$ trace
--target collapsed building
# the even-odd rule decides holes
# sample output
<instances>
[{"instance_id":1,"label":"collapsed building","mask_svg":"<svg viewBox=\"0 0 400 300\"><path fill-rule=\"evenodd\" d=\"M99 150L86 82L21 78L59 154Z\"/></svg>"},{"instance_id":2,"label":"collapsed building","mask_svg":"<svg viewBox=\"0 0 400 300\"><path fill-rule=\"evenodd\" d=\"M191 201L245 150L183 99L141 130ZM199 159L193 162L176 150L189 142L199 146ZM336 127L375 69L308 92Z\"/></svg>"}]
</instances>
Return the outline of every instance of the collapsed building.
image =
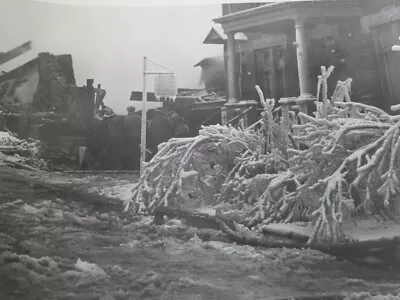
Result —
<instances>
[{"instance_id":1,"label":"collapsed building","mask_svg":"<svg viewBox=\"0 0 400 300\"><path fill-rule=\"evenodd\" d=\"M50 147L59 148L58 154L64 153L64 159L74 160L74 151L77 146L84 146L86 142L87 130L93 125L94 117L94 97L97 90L93 88L93 80L88 80L87 86L77 87L75 79L71 55L55 55L45 52L39 53L36 58L8 72L4 72L0 77L0 129L10 131L23 138L30 138L42 140Z\"/></svg>"},{"instance_id":2,"label":"collapsed building","mask_svg":"<svg viewBox=\"0 0 400 300\"><path fill-rule=\"evenodd\" d=\"M48 119L64 118L68 114L73 114L72 105L69 104L73 98L73 94L77 94L78 91L76 85L72 65L72 57L69 55L61 55L57 56L46 53L40 53L38 57L11 71L0 76L0 107L2 119L6 126L11 130L23 136L29 136L36 137L40 133L36 132L39 126L27 127L27 121L34 122L34 119L40 119L45 122Z\"/></svg>"},{"instance_id":3,"label":"collapsed building","mask_svg":"<svg viewBox=\"0 0 400 300\"><path fill-rule=\"evenodd\" d=\"M81 87L77 86L74 72L72 56L68 54L62 55L54 55L47 52L42 52L34 59L10 71L0 75L0 130L10 131L21 138L39 140L43 142L49 158L56 164L66 166L93 169L138 169L140 158L141 112L136 112L129 109L127 115L117 115L108 107L104 105L105 90L100 85L94 86L94 79L87 79L87 85ZM147 110L147 141L149 158L158 151L158 145L172 137L184 136L188 134L183 119L176 114L167 113L163 110Z\"/></svg>"}]
</instances>

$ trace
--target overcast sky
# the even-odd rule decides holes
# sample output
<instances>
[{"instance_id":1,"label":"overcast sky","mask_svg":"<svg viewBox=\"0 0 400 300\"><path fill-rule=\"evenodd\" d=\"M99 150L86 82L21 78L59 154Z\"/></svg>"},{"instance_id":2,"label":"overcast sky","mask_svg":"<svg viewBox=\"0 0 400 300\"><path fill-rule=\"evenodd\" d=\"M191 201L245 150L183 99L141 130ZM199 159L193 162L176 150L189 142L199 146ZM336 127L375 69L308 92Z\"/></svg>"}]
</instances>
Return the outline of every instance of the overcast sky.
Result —
<instances>
[{"instance_id":1,"label":"overcast sky","mask_svg":"<svg viewBox=\"0 0 400 300\"><path fill-rule=\"evenodd\" d=\"M33 50L1 67L1 69L7 71L37 56L38 52L50 52L56 54L72 54L77 85L83 86L88 78L95 78L95 84L100 83L107 90L106 103L119 113L126 113L126 108L129 104L130 90L142 90L142 58L146 55L152 60L168 66L176 72L179 87L195 88L199 85L200 70L192 66L205 57L222 55L222 48L218 45L203 45L202 43L212 25L212 19L221 15L221 4L168 6L128 6L124 7L96 6L76 6L38 2L27 0L0 0L0 52L8 50L28 40L33 41ZM149 79L151 86L154 79ZM155 66L152 70L160 70Z\"/></svg>"}]
</instances>

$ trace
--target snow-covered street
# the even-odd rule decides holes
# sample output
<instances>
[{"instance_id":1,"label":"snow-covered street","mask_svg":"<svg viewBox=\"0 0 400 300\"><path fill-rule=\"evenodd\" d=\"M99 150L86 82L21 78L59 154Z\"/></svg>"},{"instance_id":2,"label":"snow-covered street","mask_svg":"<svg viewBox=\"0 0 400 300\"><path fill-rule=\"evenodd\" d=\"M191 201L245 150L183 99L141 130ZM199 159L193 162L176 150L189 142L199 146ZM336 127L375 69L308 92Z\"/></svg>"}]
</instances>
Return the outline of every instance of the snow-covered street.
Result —
<instances>
[{"instance_id":1,"label":"snow-covered street","mask_svg":"<svg viewBox=\"0 0 400 300\"><path fill-rule=\"evenodd\" d=\"M311 295L352 295L353 299L372 299L364 292L381 293L376 299L383 299L383 294L399 294L400 273L392 271L373 270L356 266L348 262L340 261L315 251L279 249L257 249L247 246L238 246L231 243L219 232L214 230L189 228L176 220L171 220L162 226L153 225L150 217L135 217L122 212L123 205L102 196L77 196L73 194L51 191L29 183L26 179L28 173L2 167L0 191L1 195L0 214L0 299L7 299L172 299L281 299ZM95 193L96 188L108 184L106 196L117 198L127 196L127 184L136 177L131 174L113 181L110 176L84 177L71 182L67 175L58 174L51 177L52 182L72 184Z\"/></svg>"}]
</instances>

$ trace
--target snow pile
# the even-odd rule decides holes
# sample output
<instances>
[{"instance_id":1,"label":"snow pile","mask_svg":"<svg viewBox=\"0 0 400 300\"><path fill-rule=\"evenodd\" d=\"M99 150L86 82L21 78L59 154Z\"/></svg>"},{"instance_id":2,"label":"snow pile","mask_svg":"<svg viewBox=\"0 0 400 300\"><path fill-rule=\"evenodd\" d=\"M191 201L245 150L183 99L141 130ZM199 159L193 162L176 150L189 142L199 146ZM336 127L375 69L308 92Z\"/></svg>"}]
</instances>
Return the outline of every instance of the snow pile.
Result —
<instances>
[{"instance_id":1,"label":"snow pile","mask_svg":"<svg viewBox=\"0 0 400 300\"><path fill-rule=\"evenodd\" d=\"M31 272L36 274L36 277L40 277L40 275L44 275L51 276L58 268L58 264L52 258L46 257L37 258L26 255L19 255L15 253L7 251L4 251L0 256L0 264L5 265L9 264L13 265L13 269L21 269L30 270Z\"/></svg>"},{"instance_id":2,"label":"snow pile","mask_svg":"<svg viewBox=\"0 0 400 300\"><path fill-rule=\"evenodd\" d=\"M24 151L22 150L28 151L32 153L32 155L35 155L39 153L39 142L31 139L27 140L23 140L18 138L14 136L8 132L0 131L0 151L3 150L13 150L18 151L16 150Z\"/></svg>"},{"instance_id":3,"label":"snow pile","mask_svg":"<svg viewBox=\"0 0 400 300\"><path fill-rule=\"evenodd\" d=\"M38 208L34 206L28 205L30 204L25 204L22 208L26 213L33 214L38 214L43 213L47 211L47 209L46 207Z\"/></svg>"},{"instance_id":4,"label":"snow pile","mask_svg":"<svg viewBox=\"0 0 400 300\"><path fill-rule=\"evenodd\" d=\"M10 133L4 131L0 131L0 164L4 165L5 164L21 163L36 168L43 169L47 167L47 163L44 159L40 158L42 150L42 146L40 142L32 139L28 139L26 140L17 138Z\"/></svg>"},{"instance_id":5,"label":"snow pile","mask_svg":"<svg viewBox=\"0 0 400 300\"><path fill-rule=\"evenodd\" d=\"M385 295L379 294L381 295L373 295L367 292L363 292L365 293L353 293L345 296L344 300L400 300L400 294L396 295L389 294Z\"/></svg>"},{"instance_id":6,"label":"snow pile","mask_svg":"<svg viewBox=\"0 0 400 300\"><path fill-rule=\"evenodd\" d=\"M225 254L231 256L237 256L252 260L253 261L262 261L265 259L263 255L259 251L254 249L255 248L250 246L244 245L245 246L238 245L234 245L216 241L212 241L210 242L206 242L206 247L210 247L214 249L222 251Z\"/></svg>"},{"instance_id":7,"label":"snow pile","mask_svg":"<svg viewBox=\"0 0 400 300\"><path fill-rule=\"evenodd\" d=\"M76 270L77 270L85 274L95 277L103 277L107 276L106 272L100 267L97 265L93 263L88 263L90 262L82 261L79 257L78 259L74 266Z\"/></svg>"},{"instance_id":8,"label":"snow pile","mask_svg":"<svg viewBox=\"0 0 400 300\"><path fill-rule=\"evenodd\" d=\"M8 132L0 131L0 146L4 146L11 145L19 144L21 141L17 138L13 136Z\"/></svg>"},{"instance_id":9,"label":"snow pile","mask_svg":"<svg viewBox=\"0 0 400 300\"><path fill-rule=\"evenodd\" d=\"M124 183L126 184L121 184L114 186L99 188L94 187L90 188L89 188L88 192L93 193L95 193L105 197L111 198L118 199L124 202L131 200L133 195L132 190L135 184L129 183Z\"/></svg>"}]
</instances>

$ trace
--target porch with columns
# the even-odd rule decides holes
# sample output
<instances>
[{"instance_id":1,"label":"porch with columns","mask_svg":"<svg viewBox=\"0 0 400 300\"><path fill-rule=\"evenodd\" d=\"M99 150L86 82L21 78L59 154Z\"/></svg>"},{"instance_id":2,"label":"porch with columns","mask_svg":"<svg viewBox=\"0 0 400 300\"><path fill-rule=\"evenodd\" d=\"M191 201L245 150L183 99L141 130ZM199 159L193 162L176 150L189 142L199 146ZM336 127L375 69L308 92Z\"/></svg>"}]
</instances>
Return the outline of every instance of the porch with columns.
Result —
<instances>
[{"instance_id":1,"label":"porch with columns","mask_svg":"<svg viewBox=\"0 0 400 300\"><path fill-rule=\"evenodd\" d=\"M250 32L255 32L262 33L266 35L271 34L284 33L294 30L297 66L299 95L295 98L299 100L306 100L315 101L316 99L312 92L313 88L310 78L308 39L307 35L306 28L322 22L329 22L329 18L346 18L361 15L361 9L358 3L349 1L345 4L336 2L314 2L310 3L298 2L287 2L267 4L259 7L224 16L213 20L221 25L227 37L226 65L227 63L227 96L229 104L238 103L240 98L237 94L236 84L235 41L234 37L236 33L241 32L247 35Z\"/></svg>"}]
</instances>

